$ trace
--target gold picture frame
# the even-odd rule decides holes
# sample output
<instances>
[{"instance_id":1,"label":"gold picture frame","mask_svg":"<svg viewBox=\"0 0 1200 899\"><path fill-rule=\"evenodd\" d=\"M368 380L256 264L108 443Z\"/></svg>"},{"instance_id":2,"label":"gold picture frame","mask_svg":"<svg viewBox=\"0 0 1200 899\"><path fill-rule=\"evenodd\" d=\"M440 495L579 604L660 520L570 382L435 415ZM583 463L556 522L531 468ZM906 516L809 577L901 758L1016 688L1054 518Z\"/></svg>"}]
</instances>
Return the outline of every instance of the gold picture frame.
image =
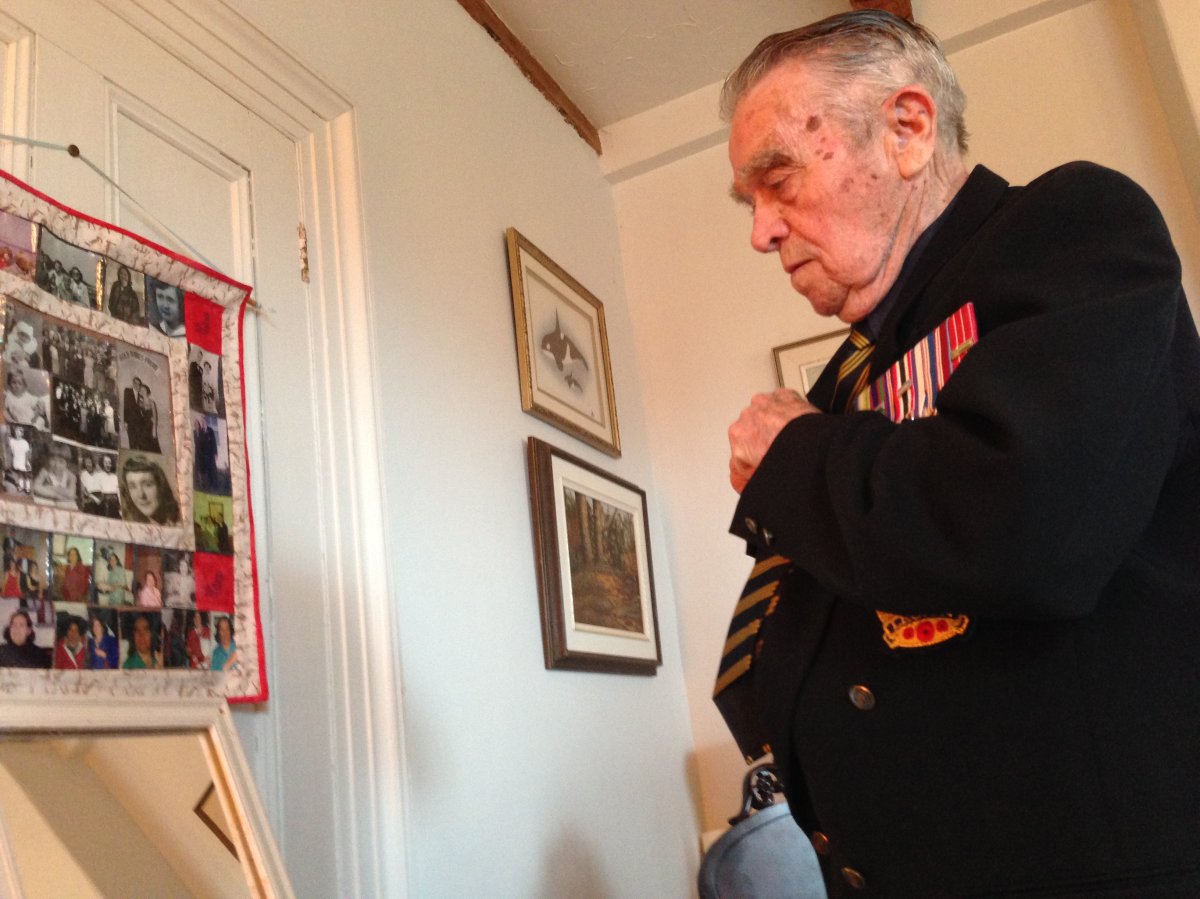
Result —
<instances>
[{"instance_id":1,"label":"gold picture frame","mask_svg":"<svg viewBox=\"0 0 1200 899\"><path fill-rule=\"evenodd\" d=\"M662 660L650 551L646 495L641 489L532 436L528 440L529 487L546 669L558 668L654 676Z\"/></svg>"},{"instance_id":2,"label":"gold picture frame","mask_svg":"<svg viewBox=\"0 0 1200 899\"><path fill-rule=\"evenodd\" d=\"M827 363L848 336L851 329L847 328L830 333L775 347L773 353L779 387L794 389L802 395L807 395Z\"/></svg>"},{"instance_id":3,"label":"gold picture frame","mask_svg":"<svg viewBox=\"0 0 1200 899\"><path fill-rule=\"evenodd\" d=\"M603 303L513 227L506 231L522 409L614 457L622 455Z\"/></svg>"}]
</instances>

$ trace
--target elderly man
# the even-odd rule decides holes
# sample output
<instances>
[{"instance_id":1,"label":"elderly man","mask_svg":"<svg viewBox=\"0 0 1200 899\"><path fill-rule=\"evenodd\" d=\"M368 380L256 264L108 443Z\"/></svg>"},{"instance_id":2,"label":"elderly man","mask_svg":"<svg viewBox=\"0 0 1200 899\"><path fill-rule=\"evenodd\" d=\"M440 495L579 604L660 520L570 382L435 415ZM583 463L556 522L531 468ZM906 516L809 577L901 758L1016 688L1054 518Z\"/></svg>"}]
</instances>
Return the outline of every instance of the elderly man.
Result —
<instances>
[{"instance_id":1,"label":"elderly man","mask_svg":"<svg viewBox=\"0 0 1200 899\"><path fill-rule=\"evenodd\" d=\"M1181 287L1180 263L1159 212L1143 191L1123 176L1091 164L1070 163L1018 189L981 166L966 170L962 94L934 39L925 30L884 13L852 13L765 40L725 84L734 197L751 207L753 248L777 255L793 286L820 312L854 325L852 334L806 398L784 389L755 397L730 430L730 480L741 495L732 529L760 561L733 622L716 698L748 757L773 749L796 818L821 855L830 892L885 896L1200 897L1200 342Z\"/></svg>"}]
</instances>

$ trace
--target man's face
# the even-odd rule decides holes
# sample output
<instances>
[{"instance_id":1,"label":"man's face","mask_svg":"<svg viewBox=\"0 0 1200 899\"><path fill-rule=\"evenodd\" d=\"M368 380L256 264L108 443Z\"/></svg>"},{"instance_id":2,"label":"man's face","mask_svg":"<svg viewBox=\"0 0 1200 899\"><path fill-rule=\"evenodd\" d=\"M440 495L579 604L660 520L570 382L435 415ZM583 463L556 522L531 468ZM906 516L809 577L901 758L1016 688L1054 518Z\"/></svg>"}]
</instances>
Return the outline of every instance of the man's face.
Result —
<instances>
[{"instance_id":1,"label":"man's face","mask_svg":"<svg viewBox=\"0 0 1200 899\"><path fill-rule=\"evenodd\" d=\"M862 320L886 293L896 275L899 265L889 265L905 197L903 178L890 162L882 132L859 146L817 99L818 78L802 62L792 61L775 68L739 101L731 125L729 155L734 177L732 194L753 208L752 246L761 252L777 252L794 288L806 297L818 313L851 322Z\"/></svg>"}]
</instances>

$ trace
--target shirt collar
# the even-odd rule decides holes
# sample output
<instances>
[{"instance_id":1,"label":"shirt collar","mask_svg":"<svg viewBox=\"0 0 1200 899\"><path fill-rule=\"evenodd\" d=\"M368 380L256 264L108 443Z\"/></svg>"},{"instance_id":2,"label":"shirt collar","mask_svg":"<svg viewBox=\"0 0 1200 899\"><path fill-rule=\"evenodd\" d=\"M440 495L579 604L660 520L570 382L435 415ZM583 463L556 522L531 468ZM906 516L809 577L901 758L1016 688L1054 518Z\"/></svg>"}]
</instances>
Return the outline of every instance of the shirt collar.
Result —
<instances>
[{"instance_id":1,"label":"shirt collar","mask_svg":"<svg viewBox=\"0 0 1200 899\"><path fill-rule=\"evenodd\" d=\"M865 318L854 327L874 342L878 340L884 320L895 303L921 255L928 246L934 236L949 215L957 200L957 194L939 215L920 235L910 250L895 281L883 298Z\"/></svg>"}]
</instances>

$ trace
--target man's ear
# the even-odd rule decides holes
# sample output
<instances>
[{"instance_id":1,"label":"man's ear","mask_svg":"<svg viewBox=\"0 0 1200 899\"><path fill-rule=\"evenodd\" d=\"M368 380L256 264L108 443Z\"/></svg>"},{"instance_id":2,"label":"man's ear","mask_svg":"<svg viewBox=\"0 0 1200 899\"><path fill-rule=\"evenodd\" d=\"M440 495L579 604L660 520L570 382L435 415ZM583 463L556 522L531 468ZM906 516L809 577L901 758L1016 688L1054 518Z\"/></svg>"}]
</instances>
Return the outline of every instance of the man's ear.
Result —
<instances>
[{"instance_id":1,"label":"man's ear","mask_svg":"<svg viewBox=\"0 0 1200 899\"><path fill-rule=\"evenodd\" d=\"M885 101L883 110L885 118L888 145L902 177L910 179L921 172L933 157L936 149L938 120L936 103L928 91L919 85L913 84L900 89Z\"/></svg>"}]
</instances>

